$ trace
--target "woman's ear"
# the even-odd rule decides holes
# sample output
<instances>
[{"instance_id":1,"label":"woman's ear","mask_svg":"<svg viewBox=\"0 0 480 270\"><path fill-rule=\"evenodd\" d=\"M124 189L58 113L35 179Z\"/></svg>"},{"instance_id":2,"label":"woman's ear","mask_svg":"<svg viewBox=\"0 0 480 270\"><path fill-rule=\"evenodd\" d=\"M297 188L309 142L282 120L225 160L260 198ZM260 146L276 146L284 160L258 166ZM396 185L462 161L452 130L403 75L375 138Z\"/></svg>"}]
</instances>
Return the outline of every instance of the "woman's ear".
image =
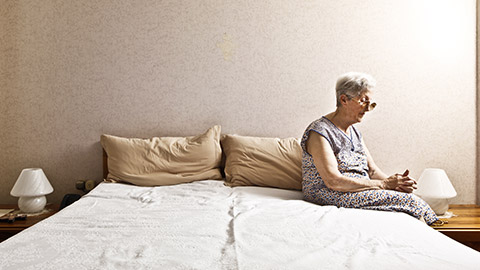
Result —
<instances>
[{"instance_id":1,"label":"woman's ear","mask_svg":"<svg viewBox=\"0 0 480 270\"><path fill-rule=\"evenodd\" d=\"M345 94L342 94L340 97L340 103L343 105L341 106L345 105L346 105L346 104L349 99Z\"/></svg>"}]
</instances>

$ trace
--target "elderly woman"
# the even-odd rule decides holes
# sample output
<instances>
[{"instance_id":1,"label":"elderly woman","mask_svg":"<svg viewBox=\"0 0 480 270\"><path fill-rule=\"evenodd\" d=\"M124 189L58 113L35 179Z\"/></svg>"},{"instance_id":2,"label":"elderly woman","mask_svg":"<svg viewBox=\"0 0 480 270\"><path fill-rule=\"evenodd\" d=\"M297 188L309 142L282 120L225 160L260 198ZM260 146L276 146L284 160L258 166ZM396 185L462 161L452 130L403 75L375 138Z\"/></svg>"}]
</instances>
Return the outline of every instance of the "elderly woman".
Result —
<instances>
[{"instance_id":1,"label":"elderly woman","mask_svg":"<svg viewBox=\"0 0 480 270\"><path fill-rule=\"evenodd\" d=\"M322 205L335 205L339 207L354 208L404 212L424 220L427 224L431 224L438 220L433 210L422 199L410 193L416 188L416 181L408 176L408 170L401 174L395 174L389 177L377 167L364 142L361 133L352 125L362 121L365 113L374 109L376 105L372 100L372 90L375 85L375 81L370 75L352 72L343 75L337 80L336 91L337 107L335 111L324 116L310 124L303 135L301 143L303 151L302 167L303 175L303 192L305 200Z\"/></svg>"}]
</instances>

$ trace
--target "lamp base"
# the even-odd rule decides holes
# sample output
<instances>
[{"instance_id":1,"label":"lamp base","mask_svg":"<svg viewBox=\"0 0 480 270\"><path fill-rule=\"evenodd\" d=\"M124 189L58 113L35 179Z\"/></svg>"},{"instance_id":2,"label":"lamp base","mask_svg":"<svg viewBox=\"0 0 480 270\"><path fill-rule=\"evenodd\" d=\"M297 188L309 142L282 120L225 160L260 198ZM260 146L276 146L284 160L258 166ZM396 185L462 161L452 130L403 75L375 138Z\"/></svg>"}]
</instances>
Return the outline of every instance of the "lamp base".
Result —
<instances>
[{"instance_id":1,"label":"lamp base","mask_svg":"<svg viewBox=\"0 0 480 270\"><path fill-rule=\"evenodd\" d=\"M449 207L448 199L439 199L427 198L423 198L429 205L432 209L437 215L442 215L446 213Z\"/></svg>"},{"instance_id":2,"label":"lamp base","mask_svg":"<svg viewBox=\"0 0 480 270\"><path fill-rule=\"evenodd\" d=\"M33 197L20 197L18 201L18 205L20 210L25 213L35 213L39 212L43 210L45 206L47 201L45 196L37 196Z\"/></svg>"}]
</instances>

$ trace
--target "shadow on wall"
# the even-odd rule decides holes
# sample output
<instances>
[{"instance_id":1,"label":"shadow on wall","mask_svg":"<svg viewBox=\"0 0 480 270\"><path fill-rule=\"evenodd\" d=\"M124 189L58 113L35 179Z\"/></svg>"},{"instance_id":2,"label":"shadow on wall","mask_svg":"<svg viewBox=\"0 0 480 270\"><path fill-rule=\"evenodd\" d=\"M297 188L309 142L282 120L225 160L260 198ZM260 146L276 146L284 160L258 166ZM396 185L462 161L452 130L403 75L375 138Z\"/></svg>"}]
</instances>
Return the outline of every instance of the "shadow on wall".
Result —
<instances>
[{"instance_id":1,"label":"shadow on wall","mask_svg":"<svg viewBox=\"0 0 480 270\"><path fill-rule=\"evenodd\" d=\"M61 153L55 154L51 153L56 157L57 163L46 163L43 168L55 191L47 197L49 202L55 203L59 203L65 194L74 193L81 193L75 187L75 182L78 180L93 180L98 183L103 181L102 168L102 147L99 141L87 146L85 145L68 145ZM78 164L82 164L84 166L78 166Z\"/></svg>"}]
</instances>

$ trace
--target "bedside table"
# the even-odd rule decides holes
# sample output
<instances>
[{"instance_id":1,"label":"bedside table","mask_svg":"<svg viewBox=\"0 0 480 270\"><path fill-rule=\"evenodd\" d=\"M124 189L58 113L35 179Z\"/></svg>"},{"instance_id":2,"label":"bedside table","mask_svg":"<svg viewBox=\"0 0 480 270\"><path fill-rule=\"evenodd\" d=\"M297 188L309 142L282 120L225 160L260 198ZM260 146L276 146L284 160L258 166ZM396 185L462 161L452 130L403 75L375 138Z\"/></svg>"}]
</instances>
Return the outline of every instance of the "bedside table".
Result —
<instances>
[{"instance_id":1,"label":"bedside table","mask_svg":"<svg viewBox=\"0 0 480 270\"><path fill-rule=\"evenodd\" d=\"M45 208L50 210L50 212L35 216L29 216L24 220L17 220L12 223L4 222L0 222L0 242L1 242L21 231L31 226L44 219L49 217L58 212L59 206L54 204L47 204ZM0 204L0 209L13 209L18 210L18 206L14 204Z\"/></svg>"},{"instance_id":2,"label":"bedside table","mask_svg":"<svg viewBox=\"0 0 480 270\"><path fill-rule=\"evenodd\" d=\"M457 216L447 219L440 219L444 221L448 221L449 222L441 226L431 226L436 230L453 239L478 251L480 251L480 206L476 205L467 205L460 204L456 205L451 205L448 211L452 213Z\"/></svg>"}]
</instances>

